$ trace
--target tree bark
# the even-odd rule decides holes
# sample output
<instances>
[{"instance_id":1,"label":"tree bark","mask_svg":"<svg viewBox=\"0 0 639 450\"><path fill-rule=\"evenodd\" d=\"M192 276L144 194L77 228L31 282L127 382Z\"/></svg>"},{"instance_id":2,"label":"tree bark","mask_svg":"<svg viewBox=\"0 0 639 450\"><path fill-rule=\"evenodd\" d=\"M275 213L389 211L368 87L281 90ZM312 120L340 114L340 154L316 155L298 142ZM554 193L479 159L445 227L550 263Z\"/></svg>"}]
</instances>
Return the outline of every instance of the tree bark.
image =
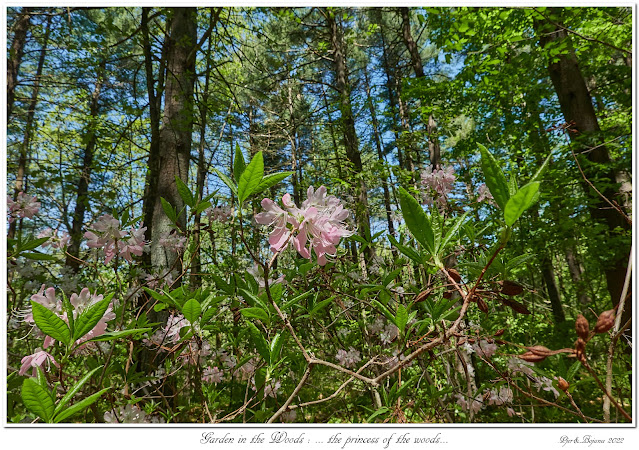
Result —
<instances>
[{"instance_id":1,"label":"tree bark","mask_svg":"<svg viewBox=\"0 0 639 450\"><path fill-rule=\"evenodd\" d=\"M188 171L191 147L193 124L193 97L195 77L195 59L197 47L196 20L197 8L190 8L172 8L172 25L167 47L167 71L162 124L159 137L159 170L157 180L157 189L149 194L153 197L153 206L151 245L151 260L153 267L163 269L176 267L181 270L177 252L159 245L161 235L172 231L172 223L164 212L161 202L162 197L180 212L185 205L178 192L175 177L179 177L183 182L188 183ZM186 212L178 215L177 226L183 230L186 225Z\"/></svg>"},{"instance_id":2,"label":"tree bark","mask_svg":"<svg viewBox=\"0 0 639 450\"><path fill-rule=\"evenodd\" d=\"M370 224L366 186L361 175L363 168L350 97L351 87L348 77L348 72L343 37L342 26L331 9L326 9L326 15L327 23L330 33L333 52L333 66L336 82L336 88L339 94L341 116L340 120L343 133L343 144L355 178L355 196L356 200L355 213L359 235L369 242L371 241ZM371 244L367 248L367 255L370 260L375 255Z\"/></svg>"},{"instance_id":3,"label":"tree bark","mask_svg":"<svg viewBox=\"0 0 639 450\"><path fill-rule=\"evenodd\" d=\"M567 44L568 51L558 55L549 62L548 70L560 104L566 123L571 124L571 130L568 134L575 148L587 178L593 183L598 184L596 178L607 179L613 183L623 181L623 174L613 168L609 153L599 134L600 129L589 91L579 67L575 53L570 43L570 38L565 30L557 24L538 20L534 25L540 35L540 44L542 48L560 44ZM592 219L606 223L615 246L618 250L613 257L603 261L604 272L606 277L608 290L613 306L619 302L626 274L628 254L630 250L629 239L627 244L619 245L619 230L630 233L630 226L622 215L597 194L593 194L593 200L589 207ZM614 201L618 190L610 183L602 183L598 189L608 200ZM632 310L630 303L624 312L624 318L631 318ZM593 192L589 184L582 180L586 192ZM551 15L561 14L559 9L551 9Z\"/></svg>"},{"instance_id":4,"label":"tree bark","mask_svg":"<svg viewBox=\"0 0 639 450\"><path fill-rule=\"evenodd\" d=\"M97 142L97 138L96 127L98 122L99 110L99 100L100 94L104 80L106 67L106 61L102 61L98 69L95 86L91 96L89 119L85 132L86 134L86 146L84 150L83 160L80 178L78 182L76 202L70 234L71 239L67 249L67 256L65 264L76 273L80 267L79 253L81 241L83 236L82 229L84 223L85 213L89 203L89 198L88 193L93 164L94 152Z\"/></svg>"},{"instance_id":5,"label":"tree bark","mask_svg":"<svg viewBox=\"0 0 639 450\"><path fill-rule=\"evenodd\" d=\"M18 75L24 51L28 31L31 25L31 15L33 8L24 7L16 20L14 27L14 37L11 45L7 62L7 123L11 115L15 98L15 92L18 82Z\"/></svg>"},{"instance_id":6,"label":"tree bark","mask_svg":"<svg viewBox=\"0 0 639 450\"><path fill-rule=\"evenodd\" d=\"M582 278L582 272L581 265L577 259L575 249L571 244L565 248L565 257L573 283L575 287L579 303L583 306L590 305L591 300L585 291L585 287Z\"/></svg>"}]
</instances>

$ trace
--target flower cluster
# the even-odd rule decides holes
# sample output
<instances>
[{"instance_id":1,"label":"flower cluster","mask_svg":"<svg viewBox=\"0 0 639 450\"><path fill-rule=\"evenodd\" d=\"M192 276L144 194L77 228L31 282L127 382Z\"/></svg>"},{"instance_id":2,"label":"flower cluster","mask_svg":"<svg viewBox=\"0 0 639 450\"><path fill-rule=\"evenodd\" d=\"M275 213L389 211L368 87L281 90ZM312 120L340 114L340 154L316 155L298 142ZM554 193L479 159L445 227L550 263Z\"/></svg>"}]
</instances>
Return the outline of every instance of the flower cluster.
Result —
<instances>
[{"instance_id":1,"label":"flower cluster","mask_svg":"<svg viewBox=\"0 0 639 450\"><path fill-rule=\"evenodd\" d=\"M8 220L10 224L17 218L31 218L39 211L41 204L35 196L31 196L23 192L19 192L15 201L9 196L7 196L7 204L9 211L9 216Z\"/></svg>"},{"instance_id":2,"label":"flower cluster","mask_svg":"<svg viewBox=\"0 0 639 450\"><path fill-rule=\"evenodd\" d=\"M173 314L168 318L166 326L162 329L157 330L153 335L143 341L148 347L161 347L170 344L176 344L180 339L180 330L185 326L189 325L189 323L183 315L178 313L179 314Z\"/></svg>"},{"instance_id":3,"label":"flower cluster","mask_svg":"<svg viewBox=\"0 0 639 450\"><path fill-rule=\"evenodd\" d=\"M187 240L185 236L182 236L174 230L167 232L163 233L159 240L159 245L170 251L174 252L178 252L182 250Z\"/></svg>"},{"instance_id":4,"label":"flower cluster","mask_svg":"<svg viewBox=\"0 0 639 450\"><path fill-rule=\"evenodd\" d=\"M281 383L279 380L271 379L266 381L264 385L264 397L269 397L276 398L279 393L280 393ZM258 390L255 383L255 378L251 379L252 385L252 390L256 391Z\"/></svg>"},{"instance_id":5,"label":"flower cluster","mask_svg":"<svg viewBox=\"0 0 639 450\"><path fill-rule=\"evenodd\" d=\"M263 225L272 225L276 226L269 236L269 242L271 249L274 253L280 252L292 241L295 248L301 256L307 259L311 259L311 249L317 256L318 264L323 265L327 263L326 255L336 256L336 246L343 237L349 237L354 233L346 228L343 222L349 215L349 211L343 208L339 199L333 196L326 196L326 189L323 185L315 191L312 185L307 192L308 197L299 209L292 200L290 194L285 194L282 199L282 203L285 209L280 208L275 202L267 198L263 199L261 203L265 211L255 216L256 222Z\"/></svg>"},{"instance_id":6,"label":"flower cluster","mask_svg":"<svg viewBox=\"0 0 639 450\"><path fill-rule=\"evenodd\" d=\"M116 415L115 410L104 412L104 419L105 423L165 423L164 418L156 416L149 416L141 409L136 405L127 404L125 407L120 407L118 412Z\"/></svg>"},{"instance_id":7,"label":"flower cluster","mask_svg":"<svg viewBox=\"0 0 639 450\"><path fill-rule=\"evenodd\" d=\"M210 222L213 221L217 221L223 223L230 221L232 217L233 213L233 209L227 206L223 206L221 207L211 207L206 210L206 214Z\"/></svg>"},{"instance_id":8,"label":"flower cluster","mask_svg":"<svg viewBox=\"0 0 639 450\"><path fill-rule=\"evenodd\" d=\"M486 185L487 184L481 184L478 189L477 192L478 196L477 198L477 202L481 202L485 200L487 203L494 204L494 199L489 189Z\"/></svg>"},{"instance_id":9,"label":"flower cluster","mask_svg":"<svg viewBox=\"0 0 639 450\"><path fill-rule=\"evenodd\" d=\"M483 406L483 397L481 393L478 393L473 399L469 399L463 394L458 393L454 395L457 399L457 403L465 410L471 411L475 414L481 410Z\"/></svg>"},{"instance_id":10,"label":"flower cluster","mask_svg":"<svg viewBox=\"0 0 639 450\"><path fill-rule=\"evenodd\" d=\"M347 368L354 367L357 363L361 361L360 352L356 350L351 346L348 352L342 349L338 350L336 355L336 359L340 362L340 364Z\"/></svg>"},{"instance_id":11,"label":"flower cluster","mask_svg":"<svg viewBox=\"0 0 639 450\"><path fill-rule=\"evenodd\" d=\"M42 244L41 243L41 247L45 248L49 246L55 249L61 249L66 248L70 241L70 236L68 233L64 232L60 238L58 234L58 230L53 230L50 228L46 228L40 232L37 236L37 238L49 237L50 239Z\"/></svg>"},{"instance_id":12,"label":"flower cluster","mask_svg":"<svg viewBox=\"0 0 639 450\"><path fill-rule=\"evenodd\" d=\"M68 322L67 312L63 312L62 300L56 298L54 287L46 288L42 285L40 291L32 296L31 300L40 304L54 313L64 321ZM73 293L69 300L73 308L73 318L75 319L87 308L103 299L103 295L91 294L88 288L84 288L79 294ZM110 303L103 316L93 329L76 341L77 346L91 339L106 333L107 323L117 317L113 311L113 304ZM24 375L29 367L34 367L34 375L36 366L41 366L46 361L50 361L57 365L52 356L47 352L37 349L35 353L22 359L23 364L20 370L20 375ZM43 348L48 348L57 341L49 336L44 336ZM28 312L24 318L24 322L34 324L33 312ZM77 351L86 349L87 343L75 349Z\"/></svg>"},{"instance_id":13,"label":"flower cluster","mask_svg":"<svg viewBox=\"0 0 639 450\"><path fill-rule=\"evenodd\" d=\"M260 288L264 288L266 283L265 282L264 270L262 266L255 263L251 268L247 269L247 272L254 277ZM269 286L273 286L274 284L283 283L285 279L284 275L282 275L276 279L274 278L269 278L268 281Z\"/></svg>"},{"instance_id":14,"label":"flower cluster","mask_svg":"<svg viewBox=\"0 0 639 450\"><path fill-rule=\"evenodd\" d=\"M83 236L88 239L87 245L91 248L103 248L106 257L105 264L107 264L118 254L130 262L132 262L132 254L139 256L142 255L145 243L144 238L146 227L136 229L132 228L128 233L120 229L120 222L110 215L106 214L98 218L94 224L89 227L94 231L87 231Z\"/></svg>"},{"instance_id":15,"label":"flower cluster","mask_svg":"<svg viewBox=\"0 0 639 450\"><path fill-rule=\"evenodd\" d=\"M52 355L45 351L37 347L33 354L25 356L21 361L22 365L18 373L21 376L25 375L29 368L33 369L31 377L37 377L37 368L43 366L46 361L50 369L50 363L52 363L59 368L59 364L55 360Z\"/></svg>"},{"instance_id":16,"label":"flower cluster","mask_svg":"<svg viewBox=\"0 0 639 450\"><path fill-rule=\"evenodd\" d=\"M210 367L205 368L202 375L202 381L209 383L215 383L215 384L219 383L223 380L224 372L220 370L216 366L212 368Z\"/></svg>"},{"instance_id":17,"label":"flower cluster","mask_svg":"<svg viewBox=\"0 0 639 450\"><path fill-rule=\"evenodd\" d=\"M446 207L447 195L454 190L454 183L456 179L453 167L451 166L444 169L435 169L434 172L430 166L421 173L421 183L426 189L423 195L424 203L430 206L436 200L442 207Z\"/></svg>"}]
</instances>

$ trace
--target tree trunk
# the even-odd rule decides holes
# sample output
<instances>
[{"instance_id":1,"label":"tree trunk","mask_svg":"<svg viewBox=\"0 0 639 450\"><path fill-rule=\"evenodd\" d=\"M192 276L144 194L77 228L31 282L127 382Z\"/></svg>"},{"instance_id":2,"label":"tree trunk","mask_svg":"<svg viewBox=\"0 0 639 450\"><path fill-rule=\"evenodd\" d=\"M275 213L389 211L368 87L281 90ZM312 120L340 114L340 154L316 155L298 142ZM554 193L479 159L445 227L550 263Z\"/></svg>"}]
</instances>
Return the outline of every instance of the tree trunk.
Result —
<instances>
[{"instance_id":1,"label":"tree trunk","mask_svg":"<svg viewBox=\"0 0 639 450\"><path fill-rule=\"evenodd\" d=\"M153 58L149 36L149 25L148 20L150 8L144 6L141 17L141 29L143 41L143 49L145 68L145 75L149 105L149 123L151 134L144 195L143 212L144 222L146 226L145 239L151 242L153 230L153 218L159 174L160 136L160 122L161 116L160 111L164 80L164 69L166 65L166 50L168 43L168 36L165 37L157 79L157 89L153 68ZM142 256L143 265L147 267L151 266L151 254L146 252Z\"/></svg>"},{"instance_id":2,"label":"tree trunk","mask_svg":"<svg viewBox=\"0 0 639 450\"><path fill-rule=\"evenodd\" d=\"M410 24L410 12L408 7L399 8L402 20L402 36L405 44L410 54L411 62L417 78L425 78L421 57L417 45L412 36ZM433 170L437 169L441 169L440 145L436 135L437 125L435 119L431 113L428 118L427 131L429 142L429 153L430 163Z\"/></svg>"},{"instance_id":3,"label":"tree trunk","mask_svg":"<svg viewBox=\"0 0 639 450\"><path fill-rule=\"evenodd\" d=\"M172 25L167 47L167 72L163 114L159 140L159 170L157 180L157 189L150 193L154 201L151 242L151 261L154 268L176 268L181 269L177 253L160 245L159 240L162 235L172 230L171 221L164 212L161 202L162 197L180 212L185 206L177 190L176 176L186 183L188 182L188 170L191 148L193 121L193 96L195 77L195 59L197 46L196 23L197 8L172 8ZM183 211L178 217L177 224L183 231L186 224L186 215Z\"/></svg>"},{"instance_id":4,"label":"tree trunk","mask_svg":"<svg viewBox=\"0 0 639 450\"><path fill-rule=\"evenodd\" d=\"M535 26L540 36L540 45L544 48L551 45L567 44L568 51L556 56L554 60L549 62L549 74L556 91L562 112L567 123L572 124L569 135L587 178L598 185L596 178L609 180L613 183L623 181L623 174L613 169L612 162L607 149L599 135L600 129L591 98L568 35L564 29L553 23L538 21ZM589 208L592 218L606 223L617 251L614 256L602 262L612 303L614 306L619 302L625 278L630 244L620 244L618 229L629 234L630 226L622 215L596 193ZM602 183L598 189L608 200L614 201L618 191L609 183ZM631 317L632 310L628 303L624 313L624 319ZM583 180L584 190L592 193L590 186ZM560 14L560 9L552 9L551 14Z\"/></svg>"},{"instance_id":5,"label":"tree trunk","mask_svg":"<svg viewBox=\"0 0 639 450\"><path fill-rule=\"evenodd\" d=\"M565 248L565 257L573 283L575 287L580 305L585 306L590 304L591 300L585 291L585 286L582 277L582 272L581 265L577 259L576 255L576 251L574 247L570 245Z\"/></svg>"},{"instance_id":6,"label":"tree trunk","mask_svg":"<svg viewBox=\"0 0 639 450\"><path fill-rule=\"evenodd\" d=\"M550 302L555 323L558 324L565 322L565 315L564 313L560 295L557 285L552 261L544 248L540 255L540 265L541 271L546 287L547 292Z\"/></svg>"},{"instance_id":7,"label":"tree trunk","mask_svg":"<svg viewBox=\"0 0 639 450\"><path fill-rule=\"evenodd\" d=\"M78 182L76 202L73 218L72 227L69 234L71 238L67 251L68 253L65 264L76 273L80 267L79 253L81 241L83 236L82 229L84 223L85 213L89 203L88 191L91 175L95 148L97 141L96 127L98 122L99 108L99 98L105 76L106 65L106 61L102 61L98 69L97 77L94 89L91 96L90 111L89 121L85 130L86 136L86 141L80 178Z\"/></svg>"},{"instance_id":8,"label":"tree trunk","mask_svg":"<svg viewBox=\"0 0 639 450\"><path fill-rule=\"evenodd\" d=\"M364 79L368 105L371 116L373 129L373 137L377 151L378 158L382 167L383 174L382 183L384 202L387 219L389 233L395 237L395 231L392 216L389 187L389 182L390 174L386 174L385 164L386 162L383 153L381 138L379 131L379 126L376 113L375 106L371 97L371 92L369 78L367 69L364 66ZM392 247L393 254L396 254L396 249Z\"/></svg>"},{"instance_id":9,"label":"tree trunk","mask_svg":"<svg viewBox=\"0 0 639 450\"><path fill-rule=\"evenodd\" d=\"M14 26L14 36L7 61L7 123L11 115L15 97L15 89L16 89L19 70L21 64L28 31L31 25L30 19L33 8L24 7L18 17Z\"/></svg>"},{"instance_id":10,"label":"tree trunk","mask_svg":"<svg viewBox=\"0 0 639 450\"><path fill-rule=\"evenodd\" d=\"M51 28L52 15L47 20L46 29L36 71L34 84L26 120L24 137L19 158L16 179L14 194L14 201L17 197L17 194L24 190L25 182L27 174L27 162L32 134L36 108L40 89L40 82L44 65ZM15 236L17 221L13 221L10 225L8 235L9 240Z\"/></svg>"},{"instance_id":11,"label":"tree trunk","mask_svg":"<svg viewBox=\"0 0 639 450\"><path fill-rule=\"evenodd\" d=\"M333 65L336 81L336 88L339 94L341 118L340 118L343 134L343 144L354 175L355 183L355 197L356 201L355 212L359 235L369 242L371 241L370 224L366 186L361 175L363 168L350 97L351 91L351 86L348 79L348 72L343 37L342 25L338 22L339 18L336 18L334 11L327 9L326 14L327 23L330 33L333 52ZM367 248L367 255L370 260L375 255L371 244Z\"/></svg>"}]
</instances>

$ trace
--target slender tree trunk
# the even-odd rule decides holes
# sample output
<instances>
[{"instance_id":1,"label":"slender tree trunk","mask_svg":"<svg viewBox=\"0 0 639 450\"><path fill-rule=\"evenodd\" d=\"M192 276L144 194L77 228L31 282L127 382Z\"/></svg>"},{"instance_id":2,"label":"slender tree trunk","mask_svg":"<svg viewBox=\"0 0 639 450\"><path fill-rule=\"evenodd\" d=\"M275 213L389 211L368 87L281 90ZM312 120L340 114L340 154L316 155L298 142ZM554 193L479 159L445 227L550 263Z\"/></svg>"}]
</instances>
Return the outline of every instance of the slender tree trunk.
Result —
<instances>
[{"instance_id":1,"label":"slender tree trunk","mask_svg":"<svg viewBox=\"0 0 639 450\"><path fill-rule=\"evenodd\" d=\"M66 265L74 271L78 271L80 267L79 254L81 241L83 236L82 229L86 210L89 205L89 197L88 195L93 163L94 153L97 142L97 138L96 127L98 122L99 110L99 98L105 76L106 65L106 61L102 61L99 67L96 82L91 97L89 121L85 131L86 135L86 141L80 178L78 182L75 211L74 209L72 226L69 234L71 238L67 251Z\"/></svg>"},{"instance_id":2,"label":"slender tree trunk","mask_svg":"<svg viewBox=\"0 0 639 450\"><path fill-rule=\"evenodd\" d=\"M326 15L327 23L330 33L333 52L333 65L336 81L336 87L339 94L341 115L340 119L343 133L343 142L349 162L355 175L355 194L356 202L355 213L359 235L369 242L371 241L370 224L366 186L361 175L363 168L350 97L351 87L348 77L348 73L344 43L342 26L332 9L326 9ZM374 253L371 244L367 248L367 257L372 260Z\"/></svg>"},{"instance_id":3,"label":"slender tree trunk","mask_svg":"<svg viewBox=\"0 0 639 450\"><path fill-rule=\"evenodd\" d=\"M557 286L556 279L552 262L545 248L540 256L540 267L550 302L555 323L558 324L565 322L565 316L558 287Z\"/></svg>"},{"instance_id":4,"label":"slender tree trunk","mask_svg":"<svg viewBox=\"0 0 639 450\"><path fill-rule=\"evenodd\" d=\"M589 305L592 301L586 292L584 282L582 278L582 269L576 255L576 249L571 245L565 247L565 257L573 283L575 286L579 303L583 306Z\"/></svg>"},{"instance_id":5,"label":"slender tree trunk","mask_svg":"<svg viewBox=\"0 0 639 450\"><path fill-rule=\"evenodd\" d=\"M386 174L385 163L385 159L383 153L381 138L379 130L379 126L376 113L375 106L371 97L371 92L369 78L367 69L364 66L364 74L365 88L367 96L367 101L372 120L373 132L373 137L377 151L378 158L382 166L382 170L384 173L382 179L382 183L384 202L387 219L389 233L395 237L395 231L392 216L389 187L389 180L390 174ZM395 248L392 246L393 253L395 253Z\"/></svg>"},{"instance_id":6,"label":"slender tree trunk","mask_svg":"<svg viewBox=\"0 0 639 450\"><path fill-rule=\"evenodd\" d=\"M567 44L567 52L557 55L554 60L549 62L549 74L556 91L562 112L567 123L571 123L573 132L568 133L587 177L592 183L599 184L597 180L605 178L614 183L624 182L624 175L613 168L611 158L599 134L600 129L591 98L584 78L581 72L567 32L559 26L549 22L539 21L534 24L540 36L540 46L545 47L555 45ZM615 305L619 302L626 274L627 262L630 246L619 242L617 229L626 233L630 232L630 226L622 215L597 194L593 193L594 197L590 207L590 213L593 219L607 223L611 239L616 249L614 256L603 262L603 265L612 304ZM598 189L609 201L614 201L618 191L611 183L600 183ZM628 302L624 314L624 320L630 318L632 313L632 306ZM560 9L552 8L551 14L560 16ZM590 186L584 181L584 190L592 193ZM560 17L554 22L561 23Z\"/></svg>"},{"instance_id":7,"label":"slender tree trunk","mask_svg":"<svg viewBox=\"0 0 639 450\"><path fill-rule=\"evenodd\" d=\"M36 71L35 79L27 116L23 141L21 148L16 176L16 181L14 193L14 201L16 199L19 192L23 191L26 183L27 171L27 163L35 118L35 112L39 95L41 77L44 65L51 28L52 15L47 20L46 29ZM10 225L8 235L8 239L12 239L15 233L17 221L13 221Z\"/></svg>"},{"instance_id":8,"label":"slender tree trunk","mask_svg":"<svg viewBox=\"0 0 639 450\"><path fill-rule=\"evenodd\" d=\"M141 29L143 41L143 49L148 100L149 100L149 124L151 135L147 168L143 209L144 223L147 228L145 235L146 241L151 241L153 232L153 219L160 166L160 126L161 114L160 110L164 81L164 69L166 65L166 50L168 42L168 36L166 36L159 65L157 80L153 69L153 58L149 35L149 24L148 20L150 8L144 6L141 17ZM147 267L151 266L151 254L146 252L142 256L143 264Z\"/></svg>"},{"instance_id":9,"label":"slender tree trunk","mask_svg":"<svg viewBox=\"0 0 639 450\"><path fill-rule=\"evenodd\" d=\"M393 65L389 58L389 54L383 28L380 31L380 36L382 43L382 66L386 79L386 87L391 115L391 128L395 136L398 163L400 168L407 168L401 146L401 136L397 123L402 123L402 130L403 128L403 122L399 120L397 102L394 93L395 91L393 87L397 85L394 81L396 74L392 67ZM399 90L396 97L400 96Z\"/></svg>"},{"instance_id":10,"label":"slender tree trunk","mask_svg":"<svg viewBox=\"0 0 639 450\"><path fill-rule=\"evenodd\" d=\"M412 36L410 22L410 10L406 7L399 8L402 21L402 37L410 55L412 65L417 78L425 78L421 57L417 45ZM429 153L430 163L433 170L437 169L441 169L441 164L440 145L436 135L437 127L436 121L430 113L427 124L427 130L429 141Z\"/></svg>"},{"instance_id":11,"label":"slender tree trunk","mask_svg":"<svg viewBox=\"0 0 639 450\"><path fill-rule=\"evenodd\" d=\"M159 170L157 182L157 189L154 193L154 204L152 222L151 261L154 268L175 268L181 269L177 253L171 249L167 249L159 244L160 237L172 230L171 222L164 212L160 199L163 198L179 211L183 210L184 204L177 190L176 176L186 183L188 182L188 171L191 148L193 121L193 96L195 77L195 60L197 45L196 22L197 8L172 8L172 25L167 50L167 72L162 127L160 131ZM186 224L186 215L183 211L178 217L177 225L183 230Z\"/></svg>"},{"instance_id":12,"label":"slender tree trunk","mask_svg":"<svg viewBox=\"0 0 639 450\"><path fill-rule=\"evenodd\" d=\"M18 82L18 75L24 51L28 31L31 25L31 15L33 8L23 7L21 12L16 20L14 27L14 37L10 47L9 56L7 60L7 123L11 115L13 106L15 99L15 92Z\"/></svg>"}]
</instances>

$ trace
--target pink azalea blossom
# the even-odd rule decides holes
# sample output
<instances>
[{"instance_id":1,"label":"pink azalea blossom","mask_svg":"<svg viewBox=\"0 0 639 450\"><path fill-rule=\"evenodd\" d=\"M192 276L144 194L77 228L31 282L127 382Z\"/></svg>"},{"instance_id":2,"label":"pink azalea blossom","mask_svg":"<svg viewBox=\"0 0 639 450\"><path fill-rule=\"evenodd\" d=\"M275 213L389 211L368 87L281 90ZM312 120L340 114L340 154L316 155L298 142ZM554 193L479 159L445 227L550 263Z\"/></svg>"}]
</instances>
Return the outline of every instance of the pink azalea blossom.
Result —
<instances>
[{"instance_id":1,"label":"pink azalea blossom","mask_svg":"<svg viewBox=\"0 0 639 450\"><path fill-rule=\"evenodd\" d=\"M222 223L228 222L232 217L233 212L231 207L226 206L220 207L212 207L207 209L206 212L209 221L217 221Z\"/></svg>"},{"instance_id":2,"label":"pink azalea blossom","mask_svg":"<svg viewBox=\"0 0 639 450\"><path fill-rule=\"evenodd\" d=\"M478 195L477 200L477 202L481 202L485 200L487 202L491 204L494 204L494 200L492 195L486 184L481 184L483 185L480 185L477 191Z\"/></svg>"},{"instance_id":3,"label":"pink azalea blossom","mask_svg":"<svg viewBox=\"0 0 639 450\"><path fill-rule=\"evenodd\" d=\"M436 169L433 171L431 167L426 168L421 174L421 183L426 189L423 195L424 203L428 205L432 205L435 199L442 207L446 206L447 196L454 188L454 183L456 179L453 167L451 166L444 169Z\"/></svg>"},{"instance_id":4,"label":"pink azalea blossom","mask_svg":"<svg viewBox=\"0 0 639 450\"><path fill-rule=\"evenodd\" d=\"M483 339L476 343L472 347L478 355L486 358L490 358L494 354L497 349L497 343L489 343L487 340Z\"/></svg>"},{"instance_id":5,"label":"pink azalea blossom","mask_svg":"<svg viewBox=\"0 0 639 450\"><path fill-rule=\"evenodd\" d=\"M105 264L108 264L119 253L126 261L132 262L132 255L141 256L145 245L144 234L147 228L145 227L137 229L131 228L128 234L120 229L120 222L110 215L106 214L98 218L99 219L89 227L94 231L87 231L83 236L88 239L87 246L90 248L102 248L106 257Z\"/></svg>"},{"instance_id":6,"label":"pink azalea blossom","mask_svg":"<svg viewBox=\"0 0 639 450\"><path fill-rule=\"evenodd\" d=\"M39 233L36 237L39 238L49 237L50 239L42 244L41 243L41 247L45 248L50 246L55 249L62 249L68 246L68 244L70 241L70 236L68 233L64 232L60 238L58 235L58 230L53 230L50 228L46 228Z\"/></svg>"},{"instance_id":7,"label":"pink azalea blossom","mask_svg":"<svg viewBox=\"0 0 639 450\"><path fill-rule=\"evenodd\" d=\"M458 393L454 395L457 399L457 403L465 410L471 411L475 414L479 412L483 406L482 394L477 394L474 398L469 400L466 396Z\"/></svg>"},{"instance_id":8,"label":"pink azalea blossom","mask_svg":"<svg viewBox=\"0 0 639 450\"><path fill-rule=\"evenodd\" d=\"M340 362L340 364L347 368L354 367L357 363L361 361L360 352L356 350L351 346L348 352L342 349L338 350L336 355L336 359Z\"/></svg>"},{"instance_id":9,"label":"pink azalea blossom","mask_svg":"<svg viewBox=\"0 0 639 450\"><path fill-rule=\"evenodd\" d=\"M216 367L208 367L204 370L202 376L202 380L208 383L214 383L216 384L222 382L224 373Z\"/></svg>"},{"instance_id":10,"label":"pink azalea blossom","mask_svg":"<svg viewBox=\"0 0 639 450\"><path fill-rule=\"evenodd\" d=\"M45 351L37 348L34 354L29 355L24 357L21 361L22 365L18 373L21 376L25 375L29 368L33 368L32 375L30 376L37 377L37 368L42 367L45 362L49 365L46 367L50 368L50 363L52 363L59 368L59 364L55 360L52 355Z\"/></svg>"},{"instance_id":11,"label":"pink azalea blossom","mask_svg":"<svg viewBox=\"0 0 639 450\"><path fill-rule=\"evenodd\" d=\"M31 196L20 191L17 196L15 201L9 196L7 196L7 204L9 211L9 216L8 220L10 224L12 222L17 218L31 218L39 211L41 204L35 196Z\"/></svg>"},{"instance_id":12,"label":"pink azalea blossom","mask_svg":"<svg viewBox=\"0 0 639 450\"><path fill-rule=\"evenodd\" d=\"M297 414L296 410L287 410L281 414L281 421L285 423L290 423L295 422L297 418Z\"/></svg>"},{"instance_id":13,"label":"pink azalea blossom","mask_svg":"<svg viewBox=\"0 0 639 450\"><path fill-rule=\"evenodd\" d=\"M183 236L180 236L176 231L169 231L171 232L166 232L160 237L159 242L160 245L170 251L178 252L183 249L187 239Z\"/></svg>"},{"instance_id":14,"label":"pink azalea blossom","mask_svg":"<svg viewBox=\"0 0 639 450\"><path fill-rule=\"evenodd\" d=\"M294 247L301 256L307 259L311 259L311 250L316 253L318 264L323 265L327 263L326 255L335 256L337 252L336 245L340 243L341 238L351 236L353 232L345 228L343 221L348 218L349 212L345 210L338 199L333 196L326 196L326 188L322 185L316 192L312 185L307 191L307 198L298 209L289 194L285 194L282 199L283 209L270 199L266 198L262 200L262 206L266 211L255 215L256 223L275 227L269 236L269 243L274 253L281 251L292 241Z\"/></svg>"},{"instance_id":15,"label":"pink azalea blossom","mask_svg":"<svg viewBox=\"0 0 639 450\"><path fill-rule=\"evenodd\" d=\"M264 386L264 396L269 397L276 398L280 392L281 382L278 380L271 379L266 382ZM252 390L257 391L255 383L255 378L252 381Z\"/></svg>"}]
</instances>

